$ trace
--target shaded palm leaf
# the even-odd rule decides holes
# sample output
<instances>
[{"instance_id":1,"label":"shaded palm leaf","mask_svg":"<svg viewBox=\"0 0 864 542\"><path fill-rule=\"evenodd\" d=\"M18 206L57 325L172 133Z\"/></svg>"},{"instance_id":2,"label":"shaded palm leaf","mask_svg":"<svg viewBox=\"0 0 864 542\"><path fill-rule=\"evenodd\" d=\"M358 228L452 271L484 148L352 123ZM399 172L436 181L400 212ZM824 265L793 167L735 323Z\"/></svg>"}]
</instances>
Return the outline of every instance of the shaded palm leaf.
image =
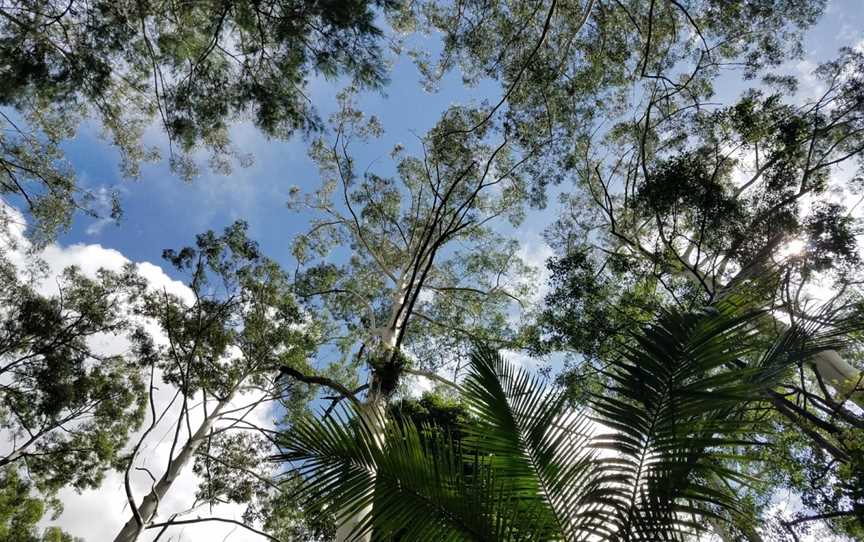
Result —
<instances>
[{"instance_id":1,"label":"shaded palm leaf","mask_svg":"<svg viewBox=\"0 0 864 542\"><path fill-rule=\"evenodd\" d=\"M822 350L842 347L849 326L797 324L781 329L775 341L765 341L765 313L731 294L709 309L692 313L666 312L627 345L605 373L609 382L604 393L593 397L590 416L569 406L561 390L550 389L536 376L503 360L497 353L480 345L472 355L461 391L473 417L461 430L464 437L456 444L435 428L388 422L380 415L348 408L335 418L305 420L286 435L284 460L298 461L312 505L332 505L340 517L360 518L354 534L372 533L375 540L448 541L678 541L703 531L707 522L736 517L735 490L752 482L742 467L745 449L756 444L751 405L763 408L770 391L798 364ZM605 429L592 436L598 425Z\"/></svg>"},{"instance_id":2,"label":"shaded palm leaf","mask_svg":"<svg viewBox=\"0 0 864 542\"><path fill-rule=\"evenodd\" d=\"M736 514L734 489L752 482L737 467L746 459L739 449L762 444L747 437L755 432L754 417L746 415L749 406L767 401L769 391L797 364L823 350L842 347L847 326L797 325L787 326L772 343L763 329L767 315L740 296L730 295L707 310L690 313L667 312L635 338L606 373L611 383L604 394L593 397L594 420L611 430L593 440L591 446L609 451L599 461L611 508L606 510L615 533L611 540L634 541L678 540L703 530L707 519L719 519L720 512Z\"/></svg>"},{"instance_id":3,"label":"shaded palm leaf","mask_svg":"<svg viewBox=\"0 0 864 542\"><path fill-rule=\"evenodd\" d=\"M284 439L284 453L275 459L282 461L296 461L305 480L304 491L317 506L333 506L340 520L356 515L362 516L353 534L357 536L372 532L376 539L387 539L388 534L398 532L404 541L462 541L534 540L538 539L519 535L523 521L531 521L514 496L495 480L487 462L482 457L463 454L460 448L439 432L424 430L411 423L386 423L379 415L357 415L356 409L348 408L335 417L320 420L310 419L298 424Z\"/></svg>"}]
</instances>

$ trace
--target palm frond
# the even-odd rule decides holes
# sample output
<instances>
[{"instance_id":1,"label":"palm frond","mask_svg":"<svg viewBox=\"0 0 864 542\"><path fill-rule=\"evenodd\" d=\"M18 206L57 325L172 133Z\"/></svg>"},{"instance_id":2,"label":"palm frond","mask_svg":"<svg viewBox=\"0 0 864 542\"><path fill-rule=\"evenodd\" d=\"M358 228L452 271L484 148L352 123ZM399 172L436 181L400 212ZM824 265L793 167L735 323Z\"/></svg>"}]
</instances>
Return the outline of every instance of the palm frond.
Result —
<instances>
[{"instance_id":1,"label":"palm frond","mask_svg":"<svg viewBox=\"0 0 864 542\"><path fill-rule=\"evenodd\" d=\"M744 447L764 444L748 437L755 433L753 417L746 415L748 405L767 402L771 388L777 386L798 364L825 350L843 348L850 329L861 322L833 325L826 316L765 330L766 322L775 322L756 303L731 293L706 310L689 313L663 312L654 324L635 337L631 346L625 347L606 375L611 383L604 394L593 397L594 420L611 430L597 437L590 445L608 452L599 461L612 507L606 510L617 534L612 540L675 540L701 530L707 518L720 520L719 515L735 515L737 509L733 488L747 485L753 481L729 464L738 466L746 459L737 451Z\"/></svg>"},{"instance_id":2,"label":"palm frond","mask_svg":"<svg viewBox=\"0 0 864 542\"><path fill-rule=\"evenodd\" d=\"M408 423L388 423L380 413L347 407L334 417L300 422L285 437L285 453L278 459L295 462L304 480L304 490L313 506L333 506L340 518L359 518L353 534L371 533L375 541L602 541L653 542L682 540L703 531L708 523L737 517L735 490L754 482L742 467L747 448L758 445L751 408L764 409L771 392L798 365L822 350L842 348L849 326L828 326L823 317L766 332L766 313L745 298L729 294L708 309L691 313L665 312L623 348L605 373L608 383L603 393L591 399L590 414L571 408L562 390L547 386L536 376L507 362L494 350L479 346L471 356L468 373L460 389L473 417L460 431L465 437L455 443L442 432Z\"/></svg>"},{"instance_id":3,"label":"palm frond","mask_svg":"<svg viewBox=\"0 0 864 542\"><path fill-rule=\"evenodd\" d=\"M563 390L553 390L542 384L538 377L503 360L497 352L481 346L472 353L468 376L463 384L464 398L477 418L466 430L465 445L486 454L496 479L521 500L524 506L536 511L533 517L537 523L523 526L544 540L576 539L578 534L591 531L602 532L605 528L593 512L605 505L597 501L595 463L587 443L591 436L592 424L588 416L569 408Z\"/></svg>"},{"instance_id":4,"label":"palm frond","mask_svg":"<svg viewBox=\"0 0 864 542\"><path fill-rule=\"evenodd\" d=\"M297 424L283 439L284 452L275 460L295 462L304 480L303 491L316 506L333 506L339 521L355 515L361 518L351 536L372 533L375 540L385 540L397 533L403 541L470 541L529 540L514 535L525 516L514 503L516 497L495 480L487 462L480 456L469 457L445 435L435 431L426 431L410 423L388 423L379 415L365 412L360 416L353 407L347 407L329 419L309 419Z\"/></svg>"},{"instance_id":5,"label":"palm frond","mask_svg":"<svg viewBox=\"0 0 864 542\"><path fill-rule=\"evenodd\" d=\"M700 530L703 517L713 515L713 507L735 510L734 495L711 482L715 478L727 480L734 474L712 458L712 454L722 450L731 458L737 445L750 444L740 436L747 434L750 421L736 413L736 406L759 397L755 382L758 369L736 368L733 362L748 353L757 314L739 315L734 311L715 310L694 313L663 313L656 323L634 338L634 345L623 350L613 369L606 373L611 383L605 394L594 396L592 403L596 421L612 430L596 437L591 446L608 451L606 456L599 459L610 506L606 511L615 531L612 540L680 540L685 534Z\"/></svg>"}]
</instances>

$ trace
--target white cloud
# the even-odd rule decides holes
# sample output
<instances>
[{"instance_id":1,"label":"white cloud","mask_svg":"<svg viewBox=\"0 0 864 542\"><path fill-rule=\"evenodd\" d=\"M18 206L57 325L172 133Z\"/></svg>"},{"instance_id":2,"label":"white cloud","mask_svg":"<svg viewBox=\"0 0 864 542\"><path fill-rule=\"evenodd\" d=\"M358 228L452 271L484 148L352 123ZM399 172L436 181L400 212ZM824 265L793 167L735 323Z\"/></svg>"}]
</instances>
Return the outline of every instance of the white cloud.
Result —
<instances>
[{"instance_id":1,"label":"white cloud","mask_svg":"<svg viewBox=\"0 0 864 542\"><path fill-rule=\"evenodd\" d=\"M436 382L429 378L415 375L408 374L401 377L400 382L400 389L406 397L419 398L425 393L434 390L436 386ZM439 373L443 378L448 378L453 375L446 374L442 369Z\"/></svg>"},{"instance_id":2,"label":"white cloud","mask_svg":"<svg viewBox=\"0 0 864 542\"><path fill-rule=\"evenodd\" d=\"M501 353L502 357L509 362L522 368L527 370L534 371L542 367L543 360L529 355L523 351L509 350L502 350Z\"/></svg>"},{"instance_id":3,"label":"white cloud","mask_svg":"<svg viewBox=\"0 0 864 542\"><path fill-rule=\"evenodd\" d=\"M79 493L72 489L62 489L59 494L64 510L57 520L43 517L42 526L57 525L71 534L92 542L112 540L122 526L131 516L125 493L122 473L109 472L99 488ZM74 265L79 267L85 275L94 276L100 268L117 271L131 261L120 252L97 244L77 244L66 246L51 244L38 254L49 267L48 275L37 287L46 295L57 291L56 277L64 268ZM239 527L223 523L208 522L171 528L162 539L176 541L227 540L231 542L258 542L264 538ZM157 478L161 476L169 454L174 423L179 413L178 403L151 434L138 454L137 466L151 469ZM17 266L27 265L28 259L26 252L31 246L23 235L26 225L21 213L0 201L0 215L6 219L2 244L6 256ZM191 506L199 480L189 466L177 479L159 508L159 518L168 518L172 513L184 511ZM160 267L148 262L139 262L136 267L152 288L167 291L190 303L195 297L189 288L168 276ZM125 338L107 335L93 338L93 344L102 354L115 354L127 351L129 345ZM217 505L211 511L206 508L194 513L190 517L219 517L240 520L244 507L240 505ZM132 477L132 487L138 501L149 491L151 482L146 472L136 471ZM267 404L252 411L248 419L261 427L274 427ZM165 409L175 389L162 383L154 395L158 409ZM249 404L257 399L257 395L245 394L233 400L229 409ZM204 417L200 404L192 412L193 428ZM157 534L157 530L151 530L141 537L141 541L152 540ZM148 329L159 340L167 342L151 324ZM144 429L135 433L129 442L136 442Z\"/></svg>"},{"instance_id":4,"label":"white cloud","mask_svg":"<svg viewBox=\"0 0 864 542\"><path fill-rule=\"evenodd\" d=\"M550 277L550 273L546 266L547 259L555 255L554 251L542 238L539 234L524 235L520 240L520 251L519 255L524 263L532 267L536 270L536 274L535 287L531 301L541 300L549 291L548 281Z\"/></svg>"},{"instance_id":5,"label":"white cloud","mask_svg":"<svg viewBox=\"0 0 864 542\"><path fill-rule=\"evenodd\" d=\"M816 76L815 72L818 66L817 63L810 59L802 59L795 64L794 70L799 82L799 88L795 99L800 103L813 99L824 94L825 90L824 83Z\"/></svg>"},{"instance_id":6,"label":"white cloud","mask_svg":"<svg viewBox=\"0 0 864 542\"><path fill-rule=\"evenodd\" d=\"M101 186L89 192L93 199L90 205L93 210L98 213L99 217L94 219L87 227L85 231L87 235L96 236L100 234L109 224L116 224L115 219L111 217L114 205L114 200L115 194L105 186ZM78 177L85 177L83 174ZM82 179L82 185L84 184Z\"/></svg>"}]
</instances>

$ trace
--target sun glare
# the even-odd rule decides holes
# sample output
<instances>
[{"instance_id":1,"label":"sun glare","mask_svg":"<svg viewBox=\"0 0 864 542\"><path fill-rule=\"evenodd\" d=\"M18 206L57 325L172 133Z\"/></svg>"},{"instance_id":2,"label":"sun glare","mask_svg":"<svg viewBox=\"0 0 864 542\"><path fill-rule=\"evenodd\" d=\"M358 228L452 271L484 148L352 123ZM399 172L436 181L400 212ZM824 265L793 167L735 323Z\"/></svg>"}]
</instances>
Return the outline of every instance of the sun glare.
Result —
<instances>
[{"instance_id":1,"label":"sun glare","mask_svg":"<svg viewBox=\"0 0 864 542\"><path fill-rule=\"evenodd\" d=\"M800 239L793 239L787 243L782 247L780 251L780 255L785 258L788 257L792 257L801 255L805 252L806 245L805 241Z\"/></svg>"}]
</instances>

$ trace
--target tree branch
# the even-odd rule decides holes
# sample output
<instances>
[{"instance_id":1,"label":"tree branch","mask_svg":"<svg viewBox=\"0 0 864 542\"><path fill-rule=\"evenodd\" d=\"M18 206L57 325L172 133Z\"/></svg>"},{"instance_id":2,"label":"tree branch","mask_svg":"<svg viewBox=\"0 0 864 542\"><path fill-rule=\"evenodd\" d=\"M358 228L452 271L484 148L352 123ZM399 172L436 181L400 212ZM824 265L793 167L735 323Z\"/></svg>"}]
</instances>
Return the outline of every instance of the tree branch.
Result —
<instances>
[{"instance_id":1,"label":"tree branch","mask_svg":"<svg viewBox=\"0 0 864 542\"><path fill-rule=\"evenodd\" d=\"M327 387L335 391L344 397L352 401L355 405L360 406L352 391L340 383L327 377L312 375L307 375L287 366L280 366L280 376L286 375L296 380L307 384L323 386Z\"/></svg>"},{"instance_id":2,"label":"tree branch","mask_svg":"<svg viewBox=\"0 0 864 542\"><path fill-rule=\"evenodd\" d=\"M219 522L237 525L275 542L283 542L282 540L271 535L263 531L257 529L244 523L233 519L213 517L209 517L207 518L199 518L183 520L170 520L166 522L156 523L151 524L146 527L147 529L160 528L165 528L176 525L183 525L207 522Z\"/></svg>"}]
</instances>

